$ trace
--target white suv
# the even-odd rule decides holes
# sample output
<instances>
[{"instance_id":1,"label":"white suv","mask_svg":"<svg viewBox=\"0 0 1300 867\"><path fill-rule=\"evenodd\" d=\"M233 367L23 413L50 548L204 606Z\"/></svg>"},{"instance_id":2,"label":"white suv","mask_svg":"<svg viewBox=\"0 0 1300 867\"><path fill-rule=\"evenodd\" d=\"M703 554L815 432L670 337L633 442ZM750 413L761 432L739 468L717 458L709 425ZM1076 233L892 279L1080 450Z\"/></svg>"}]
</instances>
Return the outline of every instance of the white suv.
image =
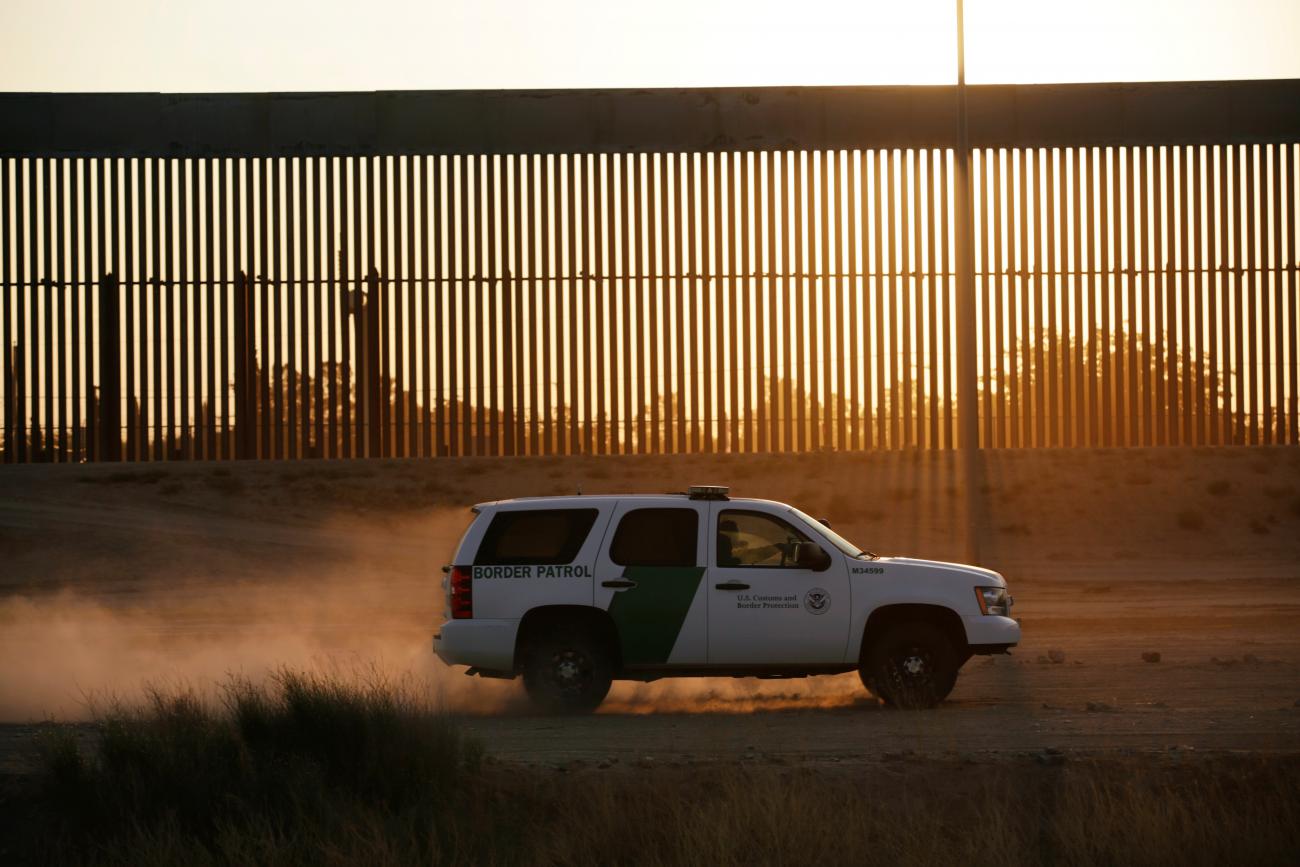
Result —
<instances>
[{"instance_id":1,"label":"white suv","mask_svg":"<svg viewBox=\"0 0 1300 867\"><path fill-rule=\"evenodd\" d=\"M996 572L967 565L874 555L863 551L799 510L775 501L729 498L727 488L700 486L682 494L653 496L572 496L519 499L480 504L446 572L447 620L433 639L434 650L447 665L468 665L470 675L523 679L531 700L546 710L592 711L605 698L613 678L648 681L668 676L798 677L858 670L865 686L886 702L903 707L931 707L951 693L959 668L974 654L1004 653L1021 639L1004 578Z\"/></svg>"}]
</instances>

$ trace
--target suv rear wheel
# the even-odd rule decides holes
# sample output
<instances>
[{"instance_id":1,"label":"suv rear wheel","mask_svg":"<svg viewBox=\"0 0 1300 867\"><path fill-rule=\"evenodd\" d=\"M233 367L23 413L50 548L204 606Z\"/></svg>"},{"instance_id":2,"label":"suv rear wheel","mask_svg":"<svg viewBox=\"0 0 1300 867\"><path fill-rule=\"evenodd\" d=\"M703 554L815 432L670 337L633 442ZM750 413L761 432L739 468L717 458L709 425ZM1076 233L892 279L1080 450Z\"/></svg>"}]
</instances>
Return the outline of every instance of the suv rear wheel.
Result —
<instances>
[{"instance_id":1,"label":"suv rear wheel","mask_svg":"<svg viewBox=\"0 0 1300 867\"><path fill-rule=\"evenodd\" d=\"M907 709L932 708L946 698L954 687L958 669L956 652L947 636L933 624L922 622L897 624L885 630L864 655L859 667L860 677L867 688L888 704Z\"/></svg>"},{"instance_id":2,"label":"suv rear wheel","mask_svg":"<svg viewBox=\"0 0 1300 867\"><path fill-rule=\"evenodd\" d=\"M538 708L547 712L589 713L599 706L609 691L614 673L610 655L599 641L589 634L578 630L567 633L560 629L552 629L530 641L522 655L522 670L525 689L530 699Z\"/></svg>"}]
</instances>

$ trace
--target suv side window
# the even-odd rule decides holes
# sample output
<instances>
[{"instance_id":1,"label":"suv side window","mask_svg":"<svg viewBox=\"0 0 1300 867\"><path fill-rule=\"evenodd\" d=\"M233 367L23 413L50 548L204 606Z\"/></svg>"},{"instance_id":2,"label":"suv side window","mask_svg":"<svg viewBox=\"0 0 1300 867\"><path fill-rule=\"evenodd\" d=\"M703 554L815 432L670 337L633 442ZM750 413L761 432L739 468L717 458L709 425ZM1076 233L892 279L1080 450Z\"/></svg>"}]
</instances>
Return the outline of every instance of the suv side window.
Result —
<instances>
[{"instance_id":1,"label":"suv side window","mask_svg":"<svg viewBox=\"0 0 1300 867\"><path fill-rule=\"evenodd\" d=\"M581 549L598 515L597 509L540 509L532 510L497 512L485 533L475 557L474 565L563 565L571 563Z\"/></svg>"},{"instance_id":2,"label":"suv side window","mask_svg":"<svg viewBox=\"0 0 1300 867\"><path fill-rule=\"evenodd\" d=\"M643 508L630 511L624 514L614 535L609 554L611 561L623 566L649 566L658 567L697 566L697 549L699 516L697 510L681 508Z\"/></svg>"},{"instance_id":3,"label":"suv side window","mask_svg":"<svg viewBox=\"0 0 1300 867\"><path fill-rule=\"evenodd\" d=\"M741 510L724 510L718 514L716 560L718 566L734 568L793 568L794 543L811 541L808 536L784 520L766 513Z\"/></svg>"}]
</instances>

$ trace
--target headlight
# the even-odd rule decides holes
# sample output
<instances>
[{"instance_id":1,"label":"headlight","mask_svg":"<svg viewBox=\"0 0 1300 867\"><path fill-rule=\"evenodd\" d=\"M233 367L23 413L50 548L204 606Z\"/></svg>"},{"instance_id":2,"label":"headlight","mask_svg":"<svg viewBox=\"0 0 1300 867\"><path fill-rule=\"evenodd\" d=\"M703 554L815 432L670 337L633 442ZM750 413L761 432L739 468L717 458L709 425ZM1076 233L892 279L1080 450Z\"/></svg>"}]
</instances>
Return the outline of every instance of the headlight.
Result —
<instances>
[{"instance_id":1,"label":"headlight","mask_svg":"<svg viewBox=\"0 0 1300 867\"><path fill-rule=\"evenodd\" d=\"M1008 616L1012 602L1007 590L1002 587L976 587L975 590L981 611L984 615Z\"/></svg>"}]
</instances>

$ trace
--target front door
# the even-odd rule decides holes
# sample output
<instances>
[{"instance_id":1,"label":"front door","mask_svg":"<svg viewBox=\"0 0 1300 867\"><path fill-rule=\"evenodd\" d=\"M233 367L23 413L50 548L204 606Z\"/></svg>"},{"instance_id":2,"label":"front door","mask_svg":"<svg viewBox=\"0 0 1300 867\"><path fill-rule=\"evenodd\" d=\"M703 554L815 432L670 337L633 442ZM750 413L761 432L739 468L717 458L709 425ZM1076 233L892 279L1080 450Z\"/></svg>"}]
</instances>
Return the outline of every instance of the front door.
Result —
<instances>
[{"instance_id":1,"label":"front door","mask_svg":"<svg viewBox=\"0 0 1300 867\"><path fill-rule=\"evenodd\" d=\"M787 509L758 507L732 508L725 502L714 502L711 509L709 541L708 605L709 665L835 664L845 660L850 616L849 581L843 554L823 542L817 542L830 554L830 567L818 573L793 563L796 545L817 541Z\"/></svg>"},{"instance_id":2,"label":"front door","mask_svg":"<svg viewBox=\"0 0 1300 867\"><path fill-rule=\"evenodd\" d=\"M709 517L707 503L685 503L680 506L643 506L630 499L618 505L595 565L595 605L608 611L618 631L624 665L633 668L655 668L667 665L703 665L707 660L707 603L702 580L705 573L705 532Z\"/></svg>"}]
</instances>

